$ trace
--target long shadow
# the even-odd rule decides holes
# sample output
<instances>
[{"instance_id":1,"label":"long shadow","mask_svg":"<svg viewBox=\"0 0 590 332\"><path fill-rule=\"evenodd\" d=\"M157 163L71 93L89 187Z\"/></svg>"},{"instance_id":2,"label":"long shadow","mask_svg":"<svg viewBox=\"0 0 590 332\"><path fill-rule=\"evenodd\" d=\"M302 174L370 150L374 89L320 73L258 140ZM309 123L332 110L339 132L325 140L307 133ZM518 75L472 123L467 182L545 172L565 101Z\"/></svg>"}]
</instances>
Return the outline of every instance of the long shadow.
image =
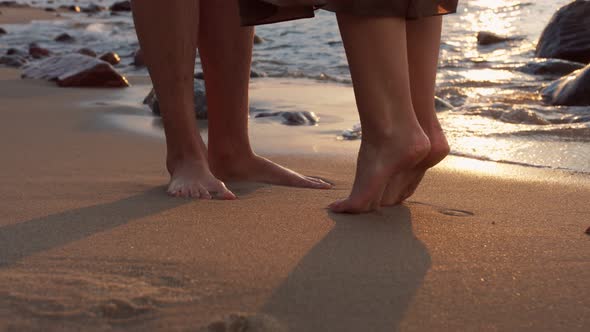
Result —
<instances>
[{"instance_id":1,"label":"long shadow","mask_svg":"<svg viewBox=\"0 0 590 332\"><path fill-rule=\"evenodd\" d=\"M263 307L262 312L271 315L287 325L290 331L304 331L308 332L321 331L370 331L374 332L387 331L397 331L405 313L414 295L420 287L431 263L427 248L413 235L410 210L405 207L397 207L386 210L379 215L352 216L340 215L330 215L335 222L335 228L303 258Z\"/></svg>"},{"instance_id":2,"label":"long shadow","mask_svg":"<svg viewBox=\"0 0 590 332\"><path fill-rule=\"evenodd\" d=\"M0 228L0 241L2 248L0 252L0 267L9 266L26 257L43 251L62 246L89 236L96 233L103 232L127 223L132 220L161 212L191 202L187 200L167 198L164 187L157 187L137 195L113 202L72 210L6 226Z\"/></svg>"}]
</instances>

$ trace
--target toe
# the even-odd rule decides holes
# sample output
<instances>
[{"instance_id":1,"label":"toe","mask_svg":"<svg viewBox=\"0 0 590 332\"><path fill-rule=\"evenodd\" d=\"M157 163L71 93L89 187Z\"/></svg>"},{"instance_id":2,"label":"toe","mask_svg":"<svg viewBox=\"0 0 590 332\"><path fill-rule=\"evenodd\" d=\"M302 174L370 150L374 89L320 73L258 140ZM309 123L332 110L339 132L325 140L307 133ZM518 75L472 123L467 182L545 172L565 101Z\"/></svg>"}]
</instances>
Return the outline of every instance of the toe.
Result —
<instances>
[{"instance_id":1,"label":"toe","mask_svg":"<svg viewBox=\"0 0 590 332\"><path fill-rule=\"evenodd\" d=\"M198 193L199 193L201 199L208 200L212 199L212 197L208 190L206 189L202 186L201 185L198 189Z\"/></svg>"},{"instance_id":2,"label":"toe","mask_svg":"<svg viewBox=\"0 0 590 332\"><path fill-rule=\"evenodd\" d=\"M321 179L313 177L305 176L304 179L307 180L312 188L323 189L330 189L334 186L333 185Z\"/></svg>"},{"instance_id":3,"label":"toe","mask_svg":"<svg viewBox=\"0 0 590 332\"><path fill-rule=\"evenodd\" d=\"M235 194L228 189L223 182L220 181L214 188L215 189L210 192L215 192L215 196L217 199L228 200L234 200L237 198Z\"/></svg>"}]
</instances>

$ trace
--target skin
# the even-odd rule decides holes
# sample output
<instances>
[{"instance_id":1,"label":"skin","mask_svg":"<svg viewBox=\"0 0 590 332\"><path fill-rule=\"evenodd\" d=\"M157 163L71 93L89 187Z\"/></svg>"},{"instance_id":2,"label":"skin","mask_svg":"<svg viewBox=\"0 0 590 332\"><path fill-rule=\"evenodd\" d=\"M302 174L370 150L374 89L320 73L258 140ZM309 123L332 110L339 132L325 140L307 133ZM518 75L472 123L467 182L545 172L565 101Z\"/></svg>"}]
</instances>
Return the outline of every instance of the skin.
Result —
<instances>
[{"instance_id":1,"label":"skin","mask_svg":"<svg viewBox=\"0 0 590 332\"><path fill-rule=\"evenodd\" d=\"M334 203L329 207L332 211L342 213L360 213L378 210L380 206L390 206L400 204L414 194L428 169L440 163L449 153L449 146L436 114L434 103L436 78L442 25L442 17L438 16L408 21L396 18L366 18L339 14L338 19L351 70L363 133L354 185L349 197Z\"/></svg>"},{"instance_id":2,"label":"skin","mask_svg":"<svg viewBox=\"0 0 590 332\"><path fill-rule=\"evenodd\" d=\"M346 14L338 14L338 21L351 72L363 133L354 184L349 197L331 204L329 208L336 213L362 213L376 210L381 206L386 188L390 180L414 169L426 158L431 150L431 144L418 119L413 105L406 35L406 20L392 17L365 17Z\"/></svg>"},{"instance_id":3,"label":"skin","mask_svg":"<svg viewBox=\"0 0 590 332\"><path fill-rule=\"evenodd\" d=\"M220 179L238 181L258 181L281 185L325 189L332 187L324 181L302 175L256 155L252 150L248 138L248 87L252 48L253 28L239 28L238 1L228 0L205 1L167 0L133 0L133 14L138 38L160 105L166 138L167 150L166 165L171 177L168 189L169 194L178 197L235 199L236 197ZM206 78L205 82L208 94L210 121L209 152L199 134L194 114L193 77L197 46L201 56Z\"/></svg>"},{"instance_id":4,"label":"skin","mask_svg":"<svg viewBox=\"0 0 590 332\"><path fill-rule=\"evenodd\" d=\"M428 169L433 167L442 161L449 153L450 149L446 138L437 117L434 104L436 75L438 67L442 22L442 17L438 16L415 20L407 20L406 29L412 102L416 116L421 126L430 140L431 148L427 156L415 167L407 171L398 173L391 177L383 196L381 204L385 206L398 205L413 195Z\"/></svg>"}]
</instances>

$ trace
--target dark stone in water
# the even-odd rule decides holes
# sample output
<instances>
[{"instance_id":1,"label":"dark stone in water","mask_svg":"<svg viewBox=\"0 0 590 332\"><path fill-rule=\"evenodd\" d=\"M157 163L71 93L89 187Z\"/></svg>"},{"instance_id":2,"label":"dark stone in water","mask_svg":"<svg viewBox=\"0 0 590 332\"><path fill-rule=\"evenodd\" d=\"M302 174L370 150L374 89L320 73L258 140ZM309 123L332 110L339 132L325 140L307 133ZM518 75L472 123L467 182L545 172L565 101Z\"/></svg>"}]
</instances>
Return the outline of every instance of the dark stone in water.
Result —
<instances>
[{"instance_id":1,"label":"dark stone in water","mask_svg":"<svg viewBox=\"0 0 590 332\"><path fill-rule=\"evenodd\" d=\"M201 119L207 119L208 117L207 109L208 109L205 89L205 85L201 80L195 79L194 82L194 89L195 111L196 118ZM144 99L143 103L149 106L152 111L154 115L161 116L158 99L153 88Z\"/></svg>"},{"instance_id":2,"label":"dark stone in water","mask_svg":"<svg viewBox=\"0 0 590 332\"><path fill-rule=\"evenodd\" d=\"M576 70L583 68L585 65L581 63L558 59L537 59L517 69L525 73L535 75L556 76L560 77L571 73Z\"/></svg>"},{"instance_id":3,"label":"dark stone in water","mask_svg":"<svg viewBox=\"0 0 590 332\"><path fill-rule=\"evenodd\" d=\"M255 35L253 41L254 44L256 45L264 43L264 39L261 37L257 35Z\"/></svg>"},{"instance_id":4,"label":"dark stone in water","mask_svg":"<svg viewBox=\"0 0 590 332\"><path fill-rule=\"evenodd\" d=\"M83 48L79 50L78 51L77 53L92 57L96 57L97 55L94 51L88 48Z\"/></svg>"},{"instance_id":5,"label":"dark stone in water","mask_svg":"<svg viewBox=\"0 0 590 332\"><path fill-rule=\"evenodd\" d=\"M64 55L51 57L38 62L27 65L22 74L23 78L42 79L56 81L59 86L66 87L127 87L129 84L126 78L120 74L108 63L98 59L79 54L68 54Z\"/></svg>"},{"instance_id":6,"label":"dark stone in water","mask_svg":"<svg viewBox=\"0 0 590 332\"><path fill-rule=\"evenodd\" d=\"M498 35L491 32L481 31L483 32L479 32L477 36L477 40L478 44L483 46L501 43L509 41L516 39L515 38L503 36Z\"/></svg>"},{"instance_id":7,"label":"dark stone in water","mask_svg":"<svg viewBox=\"0 0 590 332\"><path fill-rule=\"evenodd\" d=\"M63 33L59 35L53 39L58 42L74 42L75 40L76 39L72 36L66 33Z\"/></svg>"},{"instance_id":8,"label":"dark stone in water","mask_svg":"<svg viewBox=\"0 0 590 332\"><path fill-rule=\"evenodd\" d=\"M103 6L100 6L95 4L91 4L86 7L82 8L82 12L92 14L97 13L103 11L105 11L107 8Z\"/></svg>"},{"instance_id":9,"label":"dark stone in water","mask_svg":"<svg viewBox=\"0 0 590 332\"><path fill-rule=\"evenodd\" d=\"M563 7L556 12L542 34L538 43L536 50L536 56L543 58L555 58L579 62L587 64L590 63L590 1L577 0Z\"/></svg>"},{"instance_id":10,"label":"dark stone in water","mask_svg":"<svg viewBox=\"0 0 590 332\"><path fill-rule=\"evenodd\" d=\"M10 67L18 68L21 67L27 63L26 59L18 55L6 55L1 57L0 58L0 64Z\"/></svg>"},{"instance_id":11,"label":"dark stone in water","mask_svg":"<svg viewBox=\"0 0 590 332\"><path fill-rule=\"evenodd\" d=\"M317 125L320 119L314 112L304 111L290 111L288 112L265 112L256 114L255 118L276 117L280 119L283 124L291 126L301 126L306 125L310 126Z\"/></svg>"},{"instance_id":12,"label":"dark stone in water","mask_svg":"<svg viewBox=\"0 0 590 332\"><path fill-rule=\"evenodd\" d=\"M117 53L113 52L109 52L100 56L99 60L100 59L109 63L112 65L116 65L120 63L121 59L119 55Z\"/></svg>"},{"instance_id":13,"label":"dark stone in water","mask_svg":"<svg viewBox=\"0 0 590 332\"><path fill-rule=\"evenodd\" d=\"M7 31L3 28L0 27L0 35L8 34L7 33Z\"/></svg>"},{"instance_id":14,"label":"dark stone in water","mask_svg":"<svg viewBox=\"0 0 590 332\"><path fill-rule=\"evenodd\" d=\"M43 9L47 12L54 12L58 11L54 8L50 7L47 7Z\"/></svg>"},{"instance_id":15,"label":"dark stone in water","mask_svg":"<svg viewBox=\"0 0 590 332\"><path fill-rule=\"evenodd\" d=\"M567 76L561 78L553 82L541 91L543 97L546 102L552 105L577 106L590 106L590 64L584 68L576 71Z\"/></svg>"},{"instance_id":16,"label":"dark stone in water","mask_svg":"<svg viewBox=\"0 0 590 332\"><path fill-rule=\"evenodd\" d=\"M73 5L63 5L58 8L74 12L79 13L81 12L81 8L79 6Z\"/></svg>"},{"instance_id":17,"label":"dark stone in water","mask_svg":"<svg viewBox=\"0 0 590 332\"><path fill-rule=\"evenodd\" d=\"M18 49L14 48L10 48L6 51L6 55L19 55L17 56L25 57L29 56L29 53L23 50Z\"/></svg>"},{"instance_id":18,"label":"dark stone in water","mask_svg":"<svg viewBox=\"0 0 590 332\"><path fill-rule=\"evenodd\" d=\"M29 8L30 6L31 5L15 2L17 1L0 1L0 7L19 8Z\"/></svg>"},{"instance_id":19,"label":"dark stone in water","mask_svg":"<svg viewBox=\"0 0 590 332\"><path fill-rule=\"evenodd\" d=\"M140 49L139 49L133 54L134 60L132 64L137 67L145 67L145 64L142 50Z\"/></svg>"},{"instance_id":20,"label":"dark stone in water","mask_svg":"<svg viewBox=\"0 0 590 332\"><path fill-rule=\"evenodd\" d=\"M35 59L39 59L50 56L52 53L48 50L39 46L36 44L31 44L29 48L29 55Z\"/></svg>"},{"instance_id":21,"label":"dark stone in water","mask_svg":"<svg viewBox=\"0 0 590 332\"><path fill-rule=\"evenodd\" d=\"M113 4L110 8L111 11L131 11L131 2L129 1L121 1Z\"/></svg>"}]
</instances>

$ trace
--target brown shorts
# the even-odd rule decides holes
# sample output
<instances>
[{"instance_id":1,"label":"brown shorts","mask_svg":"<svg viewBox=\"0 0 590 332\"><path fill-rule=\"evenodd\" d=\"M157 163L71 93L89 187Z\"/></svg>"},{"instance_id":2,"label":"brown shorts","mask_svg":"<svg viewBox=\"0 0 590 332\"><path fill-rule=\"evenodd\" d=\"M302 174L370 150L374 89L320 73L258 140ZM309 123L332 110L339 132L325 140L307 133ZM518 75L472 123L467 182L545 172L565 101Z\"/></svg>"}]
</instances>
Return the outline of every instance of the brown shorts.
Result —
<instances>
[{"instance_id":1,"label":"brown shorts","mask_svg":"<svg viewBox=\"0 0 590 332\"><path fill-rule=\"evenodd\" d=\"M257 25L313 17L316 9L323 9L335 12L339 12L359 15L364 16L386 16L399 17L409 19L416 19L424 17L454 13L456 12L458 0L317 0L317 5L291 5L297 0L239 0L242 25ZM308 0L307 3L313 3L313 0ZM280 4L285 2L285 6Z\"/></svg>"}]
</instances>

